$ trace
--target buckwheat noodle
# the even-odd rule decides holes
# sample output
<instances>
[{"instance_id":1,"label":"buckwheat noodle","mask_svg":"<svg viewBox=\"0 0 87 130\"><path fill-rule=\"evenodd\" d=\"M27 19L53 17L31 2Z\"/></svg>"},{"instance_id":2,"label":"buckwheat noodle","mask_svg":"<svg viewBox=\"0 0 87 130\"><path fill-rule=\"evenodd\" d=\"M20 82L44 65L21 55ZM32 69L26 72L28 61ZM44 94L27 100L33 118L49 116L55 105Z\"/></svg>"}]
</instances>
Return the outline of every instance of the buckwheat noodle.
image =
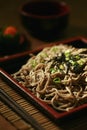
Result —
<instances>
[{"instance_id":1,"label":"buckwheat noodle","mask_svg":"<svg viewBox=\"0 0 87 130\"><path fill-rule=\"evenodd\" d=\"M68 111L82 104L87 103L87 49L78 49L71 46L61 44L59 45L55 45L51 47L47 47L42 50L41 52L36 55L31 57L27 62L26 64L21 67L19 71L11 75L19 82L19 83L26 87L31 91L41 100L42 100L53 107L55 109L59 111Z\"/></svg>"}]
</instances>

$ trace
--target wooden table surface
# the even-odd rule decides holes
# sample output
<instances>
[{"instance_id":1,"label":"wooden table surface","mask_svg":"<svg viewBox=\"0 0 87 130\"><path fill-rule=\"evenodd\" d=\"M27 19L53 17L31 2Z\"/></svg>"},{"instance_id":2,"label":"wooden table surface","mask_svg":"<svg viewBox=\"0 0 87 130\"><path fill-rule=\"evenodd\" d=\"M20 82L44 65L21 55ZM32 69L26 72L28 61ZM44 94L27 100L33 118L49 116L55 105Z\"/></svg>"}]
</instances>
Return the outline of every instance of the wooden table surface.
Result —
<instances>
[{"instance_id":1,"label":"wooden table surface","mask_svg":"<svg viewBox=\"0 0 87 130\"><path fill-rule=\"evenodd\" d=\"M35 49L40 47L38 46L41 46L47 43L47 42L42 41L37 39L33 37L29 34L27 32L23 27L21 23L18 10L20 5L24 2L29 0L7 0L9 1L4 0L2 1L0 1L0 27L12 25L17 27L20 31L21 32L25 33L26 36L29 41L29 42L31 46L30 50ZM57 39L57 41L67 39L72 37L81 36L87 37L87 0L82 1L78 0L65 0L70 6L71 11L70 13L69 24L66 30L64 35L61 38ZM44 121L40 122L38 118L38 122L47 130L51 129L58 130L87 130L87 117L84 111L82 112L84 113L80 113L73 118L72 117L68 120L66 120L60 123L56 124L45 115L41 112L35 108L34 108L37 112L38 117L39 117ZM1 108L0 111L0 130L28 130L32 129L32 130L34 129L30 127L29 124L25 124L27 123L22 120L19 120L19 122L15 123L11 121L8 117L4 116L2 110L1 112ZM6 84L5 83L1 78L0 81L0 86L2 86L2 84ZM0 109L1 107L1 106L6 107L1 101L0 103ZM41 114L38 115L38 113L39 113ZM27 100L23 101L26 102L26 101ZM47 125L46 123L47 120ZM33 105L32 107L34 107ZM44 123L45 121L45 125Z\"/></svg>"}]
</instances>

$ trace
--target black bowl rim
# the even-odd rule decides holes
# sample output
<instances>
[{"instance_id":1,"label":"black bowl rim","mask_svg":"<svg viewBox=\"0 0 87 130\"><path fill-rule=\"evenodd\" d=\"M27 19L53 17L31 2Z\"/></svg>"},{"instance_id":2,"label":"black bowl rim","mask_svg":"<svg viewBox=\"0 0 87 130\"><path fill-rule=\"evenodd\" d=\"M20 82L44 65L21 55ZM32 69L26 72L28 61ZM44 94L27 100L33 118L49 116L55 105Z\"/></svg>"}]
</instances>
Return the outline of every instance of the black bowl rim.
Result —
<instances>
[{"instance_id":1,"label":"black bowl rim","mask_svg":"<svg viewBox=\"0 0 87 130\"><path fill-rule=\"evenodd\" d=\"M63 10L65 11L54 15L47 16L49 15L45 16L44 14L44 16L32 14L30 12L30 14L23 11L24 6L25 6L30 3L34 3L37 1L29 1L24 3L20 6L19 11L22 16L35 18L40 19L46 19L55 18L62 17L66 15L69 15L70 13L70 8L68 4L66 2L62 1L42 1L45 2L52 2L60 5L61 9L62 8L64 7L65 9ZM38 0L37 2L42 2Z\"/></svg>"}]
</instances>

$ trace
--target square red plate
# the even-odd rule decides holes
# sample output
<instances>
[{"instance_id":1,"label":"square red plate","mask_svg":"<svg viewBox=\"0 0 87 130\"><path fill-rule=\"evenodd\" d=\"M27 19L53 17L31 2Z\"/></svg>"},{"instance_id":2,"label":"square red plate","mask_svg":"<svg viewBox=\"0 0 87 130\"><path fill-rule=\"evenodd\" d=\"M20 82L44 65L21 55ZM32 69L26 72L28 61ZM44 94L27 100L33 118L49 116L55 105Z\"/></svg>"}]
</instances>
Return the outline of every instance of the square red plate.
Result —
<instances>
[{"instance_id":1,"label":"square red plate","mask_svg":"<svg viewBox=\"0 0 87 130\"><path fill-rule=\"evenodd\" d=\"M82 110L86 108L87 108L87 104L80 105L80 106L73 109L68 112L59 112L55 110L44 102L39 99L26 88L23 86L22 86L16 81L11 77L11 73L13 73L20 69L21 66L26 63L29 58L31 53L36 54L40 52L44 47L50 46L57 45L61 43L71 45L77 48L87 48L87 39L83 37L74 37L76 38L72 38L67 40L54 43L50 44L46 44L46 45L37 50L31 51L32 52L28 51L23 53L16 54L18 55L10 56L8 59L8 57L4 59L1 59L0 62L0 75L5 81L9 83L10 86L11 84L13 88L19 92L27 99L33 103L42 110L44 110L45 113L49 116L56 120L65 117Z\"/></svg>"}]
</instances>

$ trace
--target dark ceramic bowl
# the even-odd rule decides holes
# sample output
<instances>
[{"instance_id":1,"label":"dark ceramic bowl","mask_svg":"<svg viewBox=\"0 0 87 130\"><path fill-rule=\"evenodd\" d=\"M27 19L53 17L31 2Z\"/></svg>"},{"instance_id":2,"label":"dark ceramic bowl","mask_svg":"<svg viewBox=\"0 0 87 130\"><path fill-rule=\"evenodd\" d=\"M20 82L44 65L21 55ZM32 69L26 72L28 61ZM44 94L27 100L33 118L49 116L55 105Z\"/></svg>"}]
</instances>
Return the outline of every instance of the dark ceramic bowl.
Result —
<instances>
[{"instance_id":1,"label":"dark ceramic bowl","mask_svg":"<svg viewBox=\"0 0 87 130\"><path fill-rule=\"evenodd\" d=\"M67 4L63 2L53 1L30 1L26 3L21 6L20 10L21 20L23 25L31 35L42 40L49 40L53 39L53 40L60 36L67 26L68 24L69 15L70 13L69 8Z\"/></svg>"}]
</instances>

